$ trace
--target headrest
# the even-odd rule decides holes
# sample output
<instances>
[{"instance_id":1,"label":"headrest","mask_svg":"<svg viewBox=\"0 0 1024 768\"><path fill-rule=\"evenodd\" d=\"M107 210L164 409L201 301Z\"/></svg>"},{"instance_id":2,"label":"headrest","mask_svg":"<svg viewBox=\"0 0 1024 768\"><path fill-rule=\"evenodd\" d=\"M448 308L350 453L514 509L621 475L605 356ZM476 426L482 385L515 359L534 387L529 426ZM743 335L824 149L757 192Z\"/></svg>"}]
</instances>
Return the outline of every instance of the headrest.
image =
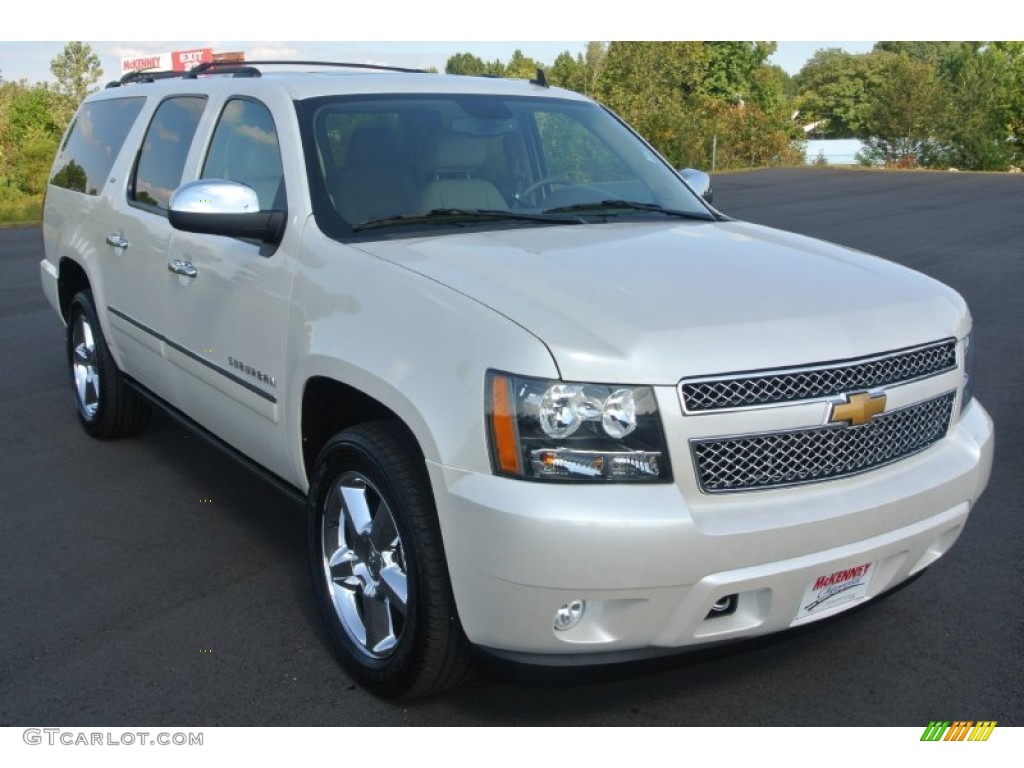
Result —
<instances>
[{"instance_id":1,"label":"headrest","mask_svg":"<svg viewBox=\"0 0 1024 768\"><path fill-rule=\"evenodd\" d=\"M482 165L486 157L486 139L474 136L448 134L440 139L436 147L435 156L436 169L455 170L474 169Z\"/></svg>"}]
</instances>

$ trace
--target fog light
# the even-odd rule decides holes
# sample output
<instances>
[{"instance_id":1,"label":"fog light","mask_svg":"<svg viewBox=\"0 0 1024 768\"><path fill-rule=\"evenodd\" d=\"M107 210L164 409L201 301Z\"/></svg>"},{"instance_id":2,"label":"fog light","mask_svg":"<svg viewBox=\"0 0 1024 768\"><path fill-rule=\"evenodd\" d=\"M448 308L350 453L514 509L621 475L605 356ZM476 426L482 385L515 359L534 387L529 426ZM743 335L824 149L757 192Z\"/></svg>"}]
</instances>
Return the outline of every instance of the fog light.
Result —
<instances>
[{"instance_id":1,"label":"fog light","mask_svg":"<svg viewBox=\"0 0 1024 768\"><path fill-rule=\"evenodd\" d=\"M713 603L709 612L705 618L719 617L732 614L736 611L737 603L737 594L730 594L720 598Z\"/></svg>"},{"instance_id":2,"label":"fog light","mask_svg":"<svg viewBox=\"0 0 1024 768\"><path fill-rule=\"evenodd\" d=\"M585 611L585 601L581 600L575 600L561 606L555 613L553 625L556 631L566 631L574 627L579 623L583 616Z\"/></svg>"}]
</instances>

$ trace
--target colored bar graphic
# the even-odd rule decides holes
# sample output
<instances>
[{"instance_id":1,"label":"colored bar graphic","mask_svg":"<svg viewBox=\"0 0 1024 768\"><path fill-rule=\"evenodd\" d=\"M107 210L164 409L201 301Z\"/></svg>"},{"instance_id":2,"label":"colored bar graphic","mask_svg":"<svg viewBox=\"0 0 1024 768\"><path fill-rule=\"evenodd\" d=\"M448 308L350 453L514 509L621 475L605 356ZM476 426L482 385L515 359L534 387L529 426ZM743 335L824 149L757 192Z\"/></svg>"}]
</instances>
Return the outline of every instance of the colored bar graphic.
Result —
<instances>
[{"instance_id":1,"label":"colored bar graphic","mask_svg":"<svg viewBox=\"0 0 1024 768\"><path fill-rule=\"evenodd\" d=\"M920 741L939 741L950 725L950 721L930 721L923 734Z\"/></svg>"},{"instance_id":2,"label":"colored bar graphic","mask_svg":"<svg viewBox=\"0 0 1024 768\"><path fill-rule=\"evenodd\" d=\"M922 741L987 741L998 721L930 721L920 739Z\"/></svg>"}]
</instances>

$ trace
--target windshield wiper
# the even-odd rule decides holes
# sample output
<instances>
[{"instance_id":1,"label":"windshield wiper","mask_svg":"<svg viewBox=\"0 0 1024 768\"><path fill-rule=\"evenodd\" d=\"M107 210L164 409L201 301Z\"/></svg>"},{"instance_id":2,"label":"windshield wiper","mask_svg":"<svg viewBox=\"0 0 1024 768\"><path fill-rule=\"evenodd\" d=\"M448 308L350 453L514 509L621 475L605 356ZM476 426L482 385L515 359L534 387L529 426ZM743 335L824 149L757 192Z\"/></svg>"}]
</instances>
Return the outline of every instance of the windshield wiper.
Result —
<instances>
[{"instance_id":1,"label":"windshield wiper","mask_svg":"<svg viewBox=\"0 0 1024 768\"><path fill-rule=\"evenodd\" d=\"M589 202L557 207L545 210L545 214L570 213L579 213L583 214L591 212L601 214L616 210L649 212L658 213L670 216L707 221L713 221L714 219L711 214L703 212L692 212L665 208L656 204L620 199L608 199L600 201Z\"/></svg>"},{"instance_id":2,"label":"windshield wiper","mask_svg":"<svg viewBox=\"0 0 1024 768\"><path fill-rule=\"evenodd\" d=\"M576 216L564 216L550 215L558 212L530 213L501 210L450 208L452 209L434 209L425 213L405 214L365 221L353 227L353 233L380 228L413 224L457 224L467 222L498 221L522 221L549 224L583 224L583 220Z\"/></svg>"}]
</instances>

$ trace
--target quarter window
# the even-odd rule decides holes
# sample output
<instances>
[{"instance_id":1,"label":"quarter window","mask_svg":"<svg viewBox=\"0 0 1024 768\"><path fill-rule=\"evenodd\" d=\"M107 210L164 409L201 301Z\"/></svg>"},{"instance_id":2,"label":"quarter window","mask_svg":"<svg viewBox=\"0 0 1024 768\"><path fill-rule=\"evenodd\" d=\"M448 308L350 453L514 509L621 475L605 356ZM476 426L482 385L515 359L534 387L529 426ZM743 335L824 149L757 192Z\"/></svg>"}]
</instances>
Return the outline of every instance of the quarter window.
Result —
<instances>
[{"instance_id":1,"label":"quarter window","mask_svg":"<svg viewBox=\"0 0 1024 768\"><path fill-rule=\"evenodd\" d=\"M144 102L144 97L125 98L101 100L87 103L80 109L68 133L60 152L51 181L53 185L91 195L98 195L108 178L109 173Z\"/></svg>"},{"instance_id":2,"label":"quarter window","mask_svg":"<svg viewBox=\"0 0 1024 768\"><path fill-rule=\"evenodd\" d=\"M205 97L181 96L165 100L157 109L147 131L139 157L129 196L134 201L166 210L172 193L181 184L184 167L195 132L206 102Z\"/></svg>"},{"instance_id":3,"label":"quarter window","mask_svg":"<svg viewBox=\"0 0 1024 768\"><path fill-rule=\"evenodd\" d=\"M271 114L262 103L240 98L231 100L226 104L216 128L202 174L202 178L220 178L246 184L257 192L262 211L283 207L283 169L276 129ZM280 194L282 202L276 205Z\"/></svg>"}]
</instances>

